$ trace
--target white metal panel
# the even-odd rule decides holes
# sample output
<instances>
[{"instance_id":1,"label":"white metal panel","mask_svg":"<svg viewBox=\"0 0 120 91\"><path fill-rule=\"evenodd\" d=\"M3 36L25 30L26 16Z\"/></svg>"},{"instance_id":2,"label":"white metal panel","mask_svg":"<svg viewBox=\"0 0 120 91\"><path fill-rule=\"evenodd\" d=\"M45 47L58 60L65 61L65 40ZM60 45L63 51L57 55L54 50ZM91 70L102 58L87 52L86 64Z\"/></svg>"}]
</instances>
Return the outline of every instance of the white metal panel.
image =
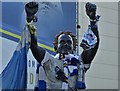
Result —
<instances>
[{"instance_id":1,"label":"white metal panel","mask_svg":"<svg viewBox=\"0 0 120 91\"><path fill-rule=\"evenodd\" d=\"M118 24L118 11L117 10L113 10L111 9L98 7L99 14L101 15L102 19L101 21L108 22L116 24Z\"/></svg>"},{"instance_id":2,"label":"white metal panel","mask_svg":"<svg viewBox=\"0 0 120 91\"><path fill-rule=\"evenodd\" d=\"M118 25L116 24L104 22L99 22L99 27L100 25L99 29L100 35L113 37L116 38L118 38Z\"/></svg>"},{"instance_id":3,"label":"white metal panel","mask_svg":"<svg viewBox=\"0 0 120 91\"><path fill-rule=\"evenodd\" d=\"M93 63L97 63L105 65L109 65L118 66L118 53L116 52L108 51L102 50L98 50L98 51L93 62Z\"/></svg>"},{"instance_id":4,"label":"white metal panel","mask_svg":"<svg viewBox=\"0 0 120 91\"><path fill-rule=\"evenodd\" d=\"M116 80L104 79L93 77L86 77L86 81L87 89L118 89L118 82Z\"/></svg>"},{"instance_id":5,"label":"white metal panel","mask_svg":"<svg viewBox=\"0 0 120 91\"><path fill-rule=\"evenodd\" d=\"M86 88L91 89L89 88L93 89L95 88L98 89L117 89L118 87L118 67L117 66L113 66L109 65L99 64L93 63L90 69L86 75L86 82L88 87Z\"/></svg>"},{"instance_id":6,"label":"white metal panel","mask_svg":"<svg viewBox=\"0 0 120 91\"><path fill-rule=\"evenodd\" d=\"M113 38L104 36L100 36L101 39L100 44L100 49L105 50L116 52L118 52L118 38Z\"/></svg>"},{"instance_id":7,"label":"white metal panel","mask_svg":"<svg viewBox=\"0 0 120 91\"><path fill-rule=\"evenodd\" d=\"M99 7L108 8L109 9L118 10L118 2L95 2L95 4Z\"/></svg>"},{"instance_id":8,"label":"white metal panel","mask_svg":"<svg viewBox=\"0 0 120 91\"><path fill-rule=\"evenodd\" d=\"M89 69L87 75L90 76L94 76L100 78L107 79L111 79L118 80L118 67L113 65L108 65L96 63L92 63L91 66L90 71Z\"/></svg>"}]
</instances>

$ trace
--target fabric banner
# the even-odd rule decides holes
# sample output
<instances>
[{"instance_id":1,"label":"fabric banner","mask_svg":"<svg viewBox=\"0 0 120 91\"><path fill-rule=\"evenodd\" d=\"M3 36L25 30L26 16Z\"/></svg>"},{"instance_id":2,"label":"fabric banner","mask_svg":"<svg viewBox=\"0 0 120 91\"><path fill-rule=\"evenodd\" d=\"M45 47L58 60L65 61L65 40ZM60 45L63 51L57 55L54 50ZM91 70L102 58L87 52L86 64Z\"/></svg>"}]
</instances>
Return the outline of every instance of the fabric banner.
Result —
<instances>
[{"instance_id":1,"label":"fabric banner","mask_svg":"<svg viewBox=\"0 0 120 91\"><path fill-rule=\"evenodd\" d=\"M11 59L5 68L0 75L0 80L3 82L0 85L0 89L23 89L27 88L27 53L29 48L30 36L29 31L25 28L22 34L22 37L18 44L18 45Z\"/></svg>"}]
</instances>

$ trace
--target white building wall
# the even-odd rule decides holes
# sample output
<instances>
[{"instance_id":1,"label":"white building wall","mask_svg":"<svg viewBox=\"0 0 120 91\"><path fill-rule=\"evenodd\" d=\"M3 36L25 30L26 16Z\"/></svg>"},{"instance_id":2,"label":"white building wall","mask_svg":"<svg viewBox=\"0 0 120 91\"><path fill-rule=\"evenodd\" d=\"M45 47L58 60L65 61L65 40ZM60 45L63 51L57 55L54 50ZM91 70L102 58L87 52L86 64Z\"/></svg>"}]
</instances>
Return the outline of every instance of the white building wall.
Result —
<instances>
[{"instance_id":1,"label":"white building wall","mask_svg":"<svg viewBox=\"0 0 120 91\"><path fill-rule=\"evenodd\" d=\"M116 2L92 2L97 5L97 14L101 15L101 16L100 20L98 24L99 26L100 42L99 49L96 56L95 57L91 65L91 67L87 73L86 74L86 81L87 89L118 89L118 3ZM85 13L85 2L79 2L79 21L78 19L80 26L81 24L81 30L80 28L79 34L80 40L87 27L89 23L89 20ZM82 50L80 47L79 51L81 52Z\"/></svg>"}]
</instances>

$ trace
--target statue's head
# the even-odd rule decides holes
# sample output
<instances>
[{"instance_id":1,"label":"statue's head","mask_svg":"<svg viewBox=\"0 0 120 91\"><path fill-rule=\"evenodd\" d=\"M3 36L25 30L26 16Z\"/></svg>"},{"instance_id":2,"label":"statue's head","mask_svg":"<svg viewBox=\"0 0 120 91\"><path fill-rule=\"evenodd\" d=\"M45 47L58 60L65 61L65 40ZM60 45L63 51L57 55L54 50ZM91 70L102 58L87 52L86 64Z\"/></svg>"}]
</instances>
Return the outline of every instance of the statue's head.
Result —
<instances>
[{"instance_id":1,"label":"statue's head","mask_svg":"<svg viewBox=\"0 0 120 91\"><path fill-rule=\"evenodd\" d=\"M72 52L76 50L77 42L76 36L75 36L70 32L61 32L60 34L56 35L55 39L53 45L54 43L54 48L57 53L67 54L72 53L74 53Z\"/></svg>"}]
</instances>

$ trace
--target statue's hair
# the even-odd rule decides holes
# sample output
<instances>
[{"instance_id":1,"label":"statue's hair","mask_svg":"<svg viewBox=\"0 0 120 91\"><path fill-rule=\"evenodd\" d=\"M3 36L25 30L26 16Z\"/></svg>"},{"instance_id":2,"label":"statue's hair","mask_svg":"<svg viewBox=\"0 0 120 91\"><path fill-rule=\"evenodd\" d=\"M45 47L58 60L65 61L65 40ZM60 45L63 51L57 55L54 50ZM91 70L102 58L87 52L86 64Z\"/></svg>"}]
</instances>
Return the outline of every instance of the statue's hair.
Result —
<instances>
[{"instance_id":1,"label":"statue's hair","mask_svg":"<svg viewBox=\"0 0 120 91\"><path fill-rule=\"evenodd\" d=\"M67 31L65 32L61 32L55 36L54 42L53 43L55 51L57 52L58 40L59 36L63 34L65 34L71 36L71 37L73 41L73 50L76 51L76 46L78 46L78 42L76 36L72 34L72 32Z\"/></svg>"}]
</instances>

